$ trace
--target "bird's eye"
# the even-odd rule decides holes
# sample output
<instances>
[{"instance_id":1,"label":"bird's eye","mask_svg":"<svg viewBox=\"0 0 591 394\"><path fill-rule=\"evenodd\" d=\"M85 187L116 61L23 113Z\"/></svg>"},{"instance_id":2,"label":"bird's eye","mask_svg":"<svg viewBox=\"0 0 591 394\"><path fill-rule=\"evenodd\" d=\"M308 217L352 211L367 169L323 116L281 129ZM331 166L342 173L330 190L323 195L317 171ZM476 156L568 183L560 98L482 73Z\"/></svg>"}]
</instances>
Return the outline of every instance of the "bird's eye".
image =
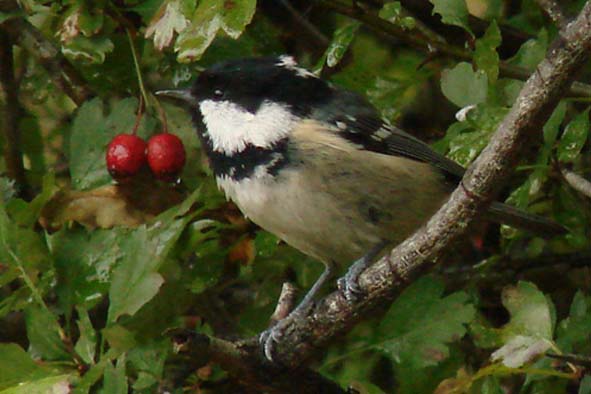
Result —
<instances>
[{"instance_id":1,"label":"bird's eye","mask_svg":"<svg viewBox=\"0 0 591 394\"><path fill-rule=\"evenodd\" d=\"M225 95L224 94L223 90L219 89L215 89L214 92L214 96L217 98L221 98Z\"/></svg>"}]
</instances>

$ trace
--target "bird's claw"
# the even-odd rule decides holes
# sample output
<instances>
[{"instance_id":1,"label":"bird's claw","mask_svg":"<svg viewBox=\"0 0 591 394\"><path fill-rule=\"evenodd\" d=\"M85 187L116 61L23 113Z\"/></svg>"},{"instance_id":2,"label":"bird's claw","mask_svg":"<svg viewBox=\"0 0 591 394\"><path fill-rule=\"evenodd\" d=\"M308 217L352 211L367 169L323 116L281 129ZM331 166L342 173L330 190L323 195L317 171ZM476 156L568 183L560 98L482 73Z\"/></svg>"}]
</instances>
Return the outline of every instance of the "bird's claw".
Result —
<instances>
[{"instance_id":1,"label":"bird's claw","mask_svg":"<svg viewBox=\"0 0 591 394\"><path fill-rule=\"evenodd\" d=\"M351 275L349 271L344 277L340 278L337 282L337 286L339 290L343 295L348 302L352 303L356 302L366 294L359 285L358 280L358 275Z\"/></svg>"}]
</instances>

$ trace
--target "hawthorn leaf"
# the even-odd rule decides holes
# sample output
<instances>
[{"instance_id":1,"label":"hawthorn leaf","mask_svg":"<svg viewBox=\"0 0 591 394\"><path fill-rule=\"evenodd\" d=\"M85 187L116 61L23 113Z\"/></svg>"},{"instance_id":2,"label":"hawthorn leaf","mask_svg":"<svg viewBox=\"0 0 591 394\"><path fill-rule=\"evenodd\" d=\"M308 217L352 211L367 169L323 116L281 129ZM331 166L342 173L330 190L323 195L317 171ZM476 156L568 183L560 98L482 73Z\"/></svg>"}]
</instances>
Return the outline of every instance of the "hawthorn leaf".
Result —
<instances>
[{"instance_id":1,"label":"hawthorn leaf","mask_svg":"<svg viewBox=\"0 0 591 394\"><path fill-rule=\"evenodd\" d=\"M474 62L478 70L482 70L487 74L489 84L493 84L497 81L499 70L499 56L496 49L501 43L501 32L495 20L493 20L482 37L476 40L475 45Z\"/></svg>"},{"instance_id":2,"label":"hawthorn leaf","mask_svg":"<svg viewBox=\"0 0 591 394\"><path fill-rule=\"evenodd\" d=\"M182 11L181 2L180 0L174 0L172 1L163 3L160 9L150 22L145 33L145 38L153 37L154 46L160 51L171 44L174 34L175 33L179 34L189 25L189 21L185 17Z\"/></svg>"},{"instance_id":3,"label":"hawthorn leaf","mask_svg":"<svg viewBox=\"0 0 591 394\"><path fill-rule=\"evenodd\" d=\"M0 343L0 390L4 391L12 387L13 389L17 386L56 375L49 367L36 363L26 351L16 344L12 343Z\"/></svg>"},{"instance_id":4,"label":"hawthorn leaf","mask_svg":"<svg viewBox=\"0 0 591 394\"><path fill-rule=\"evenodd\" d=\"M327 67L335 67L342 59L346 53L355 35L361 24L357 22L353 22L342 27L336 30L334 34L333 39L330 44L325 53Z\"/></svg>"},{"instance_id":5,"label":"hawthorn leaf","mask_svg":"<svg viewBox=\"0 0 591 394\"><path fill-rule=\"evenodd\" d=\"M557 147L558 159L562 162L573 162L579 155L588 138L590 124L589 119L589 108L573 118L571 122L566 126L565 130L560 139Z\"/></svg>"},{"instance_id":6,"label":"hawthorn leaf","mask_svg":"<svg viewBox=\"0 0 591 394\"><path fill-rule=\"evenodd\" d=\"M486 101L488 88L488 81L487 74L482 70L473 71L471 64L464 62L460 62L454 68L444 70L442 74L441 83L442 92L451 102L460 107L482 103Z\"/></svg>"},{"instance_id":7,"label":"hawthorn leaf","mask_svg":"<svg viewBox=\"0 0 591 394\"><path fill-rule=\"evenodd\" d=\"M108 38L103 36L91 37L86 37L78 35L63 45L61 50L65 56L75 61L79 61L91 64L101 64L105 61L106 55L114 50L114 43Z\"/></svg>"},{"instance_id":8,"label":"hawthorn leaf","mask_svg":"<svg viewBox=\"0 0 591 394\"><path fill-rule=\"evenodd\" d=\"M458 26L467 31L470 35L474 36L469 25L469 13L465 0L430 0L434 7L432 13L441 15L442 22L446 24Z\"/></svg>"},{"instance_id":9,"label":"hawthorn leaf","mask_svg":"<svg viewBox=\"0 0 591 394\"><path fill-rule=\"evenodd\" d=\"M77 310L78 318L77 323L80 335L74 347L74 349L79 356L88 364L94 364L97 342L97 337L96 332L89 317L88 312L86 309L79 307Z\"/></svg>"},{"instance_id":10,"label":"hawthorn leaf","mask_svg":"<svg viewBox=\"0 0 591 394\"><path fill-rule=\"evenodd\" d=\"M415 18L405 15L403 12L401 3L398 1L394 1L383 4L385 5L380 9L378 15L379 17L399 26L405 29L411 30L415 27L416 23Z\"/></svg>"},{"instance_id":11,"label":"hawthorn leaf","mask_svg":"<svg viewBox=\"0 0 591 394\"><path fill-rule=\"evenodd\" d=\"M45 360L70 360L71 358L65 346L60 334L60 327L56 316L45 308L31 304L25 310L25 321L27 333L27 337L29 341L29 353L35 358L39 358Z\"/></svg>"},{"instance_id":12,"label":"hawthorn leaf","mask_svg":"<svg viewBox=\"0 0 591 394\"><path fill-rule=\"evenodd\" d=\"M128 385L126 373L126 357L124 353L117 359L115 367L111 362L107 362L104 372L103 382L103 386L99 393L104 394L128 394Z\"/></svg>"},{"instance_id":13,"label":"hawthorn leaf","mask_svg":"<svg viewBox=\"0 0 591 394\"><path fill-rule=\"evenodd\" d=\"M449 356L448 344L463 337L466 332L466 326L475 317L475 309L469 300L469 296L464 292L459 292L443 297L444 286L441 280L428 276L420 279L407 288L395 302L380 324L379 331L384 340L374 346L393 359L396 363L405 365L410 368L418 369L437 364Z\"/></svg>"}]
</instances>

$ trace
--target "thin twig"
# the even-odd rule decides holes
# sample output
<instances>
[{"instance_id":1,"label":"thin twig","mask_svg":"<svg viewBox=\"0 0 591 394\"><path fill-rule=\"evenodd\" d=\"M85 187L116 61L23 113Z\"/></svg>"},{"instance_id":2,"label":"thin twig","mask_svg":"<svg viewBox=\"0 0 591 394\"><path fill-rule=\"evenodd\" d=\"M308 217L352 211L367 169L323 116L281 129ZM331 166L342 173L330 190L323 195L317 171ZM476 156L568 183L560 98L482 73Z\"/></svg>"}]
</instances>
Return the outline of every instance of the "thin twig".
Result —
<instances>
[{"instance_id":1,"label":"thin twig","mask_svg":"<svg viewBox=\"0 0 591 394\"><path fill-rule=\"evenodd\" d=\"M319 0L318 5L355 19L363 23L368 27L379 32L392 36L414 47L427 53L432 53L434 50L442 54L461 60L472 61L472 53L466 49L444 42L430 40L422 34L412 34L398 26L383 19L372 13L367 12L363 9L359 7L352 7L345 3L339 0ZM531 72L523 68L509 64L505 62L500 62L499 67L500 76L521 80L527 80ZM577 97L587 97L591 96L591 86L583 83L573 83L570 88L570 94Z\"/></svg>"},{"instance_id":2,"label":"thin twig","mask_svg":"<svg viewBox=\"0 0 591 394\"><path fill-rule=\"evenodd\" d=\"M565 168L561 168L561 173L564 178L569 185L574 189L588 198L591 198L591 181L588 180L572 171Z\"/></svg>"},{"instance_id":3,"label":"thin twig","mask_svg":"<svg viewBox=\"0 0 591 394\"><path fill-rule=\"evenodd\" d=\"M559 29L563 29L568 22L559 5L555 0L536 0L536 1L540 7L544 12L552 21Z\"/></svg>"}]
</instances>

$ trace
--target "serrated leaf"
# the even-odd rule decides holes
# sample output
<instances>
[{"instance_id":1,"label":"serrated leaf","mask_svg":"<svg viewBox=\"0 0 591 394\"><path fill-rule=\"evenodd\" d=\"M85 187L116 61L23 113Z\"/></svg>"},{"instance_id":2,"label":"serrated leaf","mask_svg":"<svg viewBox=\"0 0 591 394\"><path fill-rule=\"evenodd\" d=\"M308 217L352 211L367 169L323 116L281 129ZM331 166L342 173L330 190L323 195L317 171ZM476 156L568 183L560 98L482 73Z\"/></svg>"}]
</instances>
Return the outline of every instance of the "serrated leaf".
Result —
<instances>
[{"instance_id":1,"label":"serrated leaf","mask_svg":"<svg viewBox=\"0 0 591 394\"><path fill-rule=\"evenodd\" d=\"M164 366L171 347L169 339L165 339L158 342L153 342L131 349L128 354L128 362L138 373L138 378L133 385L133 390L140 390L147 389L161 380L164 372Z\"/></svg>"},{"instance_id":2,"label":"serrated leaf","mask_svg":"<svg viewBox=\"0 0 591 394\"><path fill-rule=\"evenodd\" d=\"M109 38L100 36L92 37L86 37L78 35L62 46L62 53L67 57L73 60L93 64L102 64L105 60L107 54L113 51L114 47L113 43Z\"/></svg>"},{"instance_id":3,"label":"serrated leaf","mask_svg":"<svg viewBox=\"0 0 591 394\"><path fill-rule=\"evenodd\" d=\"M491 358L494 361L502 361L503 365L510 368L518 368L531 361L543 354L549 349L551 348L551 342L545 339L528 336L524 336L518 335L509 340L507 343L496 351L492 353Z\"/></svg>"},{"instance_id":4,"label":"serrated leaf","mask_svg":"<svg viewBox=\"0 0 591 394\"><path fill-rule=\"evenodd\" d=\"M545 57L548 45L548 34L546 30L542 28L539 32L537 38L528 40L523 44L515 55L508 62L511 64L518 65L530 69L534 69L539 63Z\"/></svg>"},{"instance_id":5,"label":"serrated leaf","mask_svg":"<svg viewBox=\"0 0 591 394\"><path fill-rule=\"evenodd\" d=\"M47 238L54 256L58 285L56 289L58 297L58 303L63 310L70 314L74 306L89 309L99 303L107 292L113 268L121 253L118 243L119 239L127 235L126 231L105 230L89 231L80 227L74 227L70 229L63 229Z\"/></svg>"},{"instance_id":6,"label":"serrated leaf","mask_svg":"<svg viewBox=\"0 0 591 394\"><path fill-rule=\"evenodd\" d=\"M5 390L9 388L31 381L39 380L54 375L50 369L34 362L30 355L19 346L13 343L0 343L0 390Z\"/></svg>"},{"instance_id":7,"label":"serrated leaf","mask_svg":"<svg viewBox=\"0 0 591 394\"><path fill-rule=\"evenodd\" d=\"M36 223L40 216L42 210L45 205L57 191L57 187L55 181L55 175L52 173L48 173L44 175L41 193L37 194L33 200L29 202L19 199L12 200L7 206L11 216L17 222L24 227L31 227Z\"/></svg>"},{"instance_id":8,"label":"serrated leaf","mask_svg":"<svg viewBox=\"0 0 591 394\"><path fill-rule=\"evenodd\" d=\"M533 283L520 281L516 286L506 287L502 294L502 303L509 312L511 320L499 330L505 344L492 355L493 360L501 360L503 364L511 368L517 368L530 361L537 356L544 353L550 346L553 333L553 326L551 306L547 298L537 288Z\"/></svg>"},{"instance_id":9,"label":"serrated leaf","mask_svg":"<svg viewBox=\"0 0 591 394\"><path fill-rule=\"evenodd\" d=\"M383 4L385 5L380 9L378 15L379 17L399 26L405 29L412 29L416 26L416 21L411 17L405 15L402 11L402 4L398 1L394 1Z\"/></svg>"},{"instance_id":10,"label":"serrated leaf","mask_svg":"<svg viewBox=\"0 0 591 394\"><path fill-rule=\"evenodd\" d=\"M477 69L482 70L486 73L490 84L494 84L497 80L499 71L499 56L496 49L501 43L501 33L495 20L493 20L482 37L476 40L474 56L474 61Z\"/></svg>"},{"instance_id":11,"label":"serrated leaf","mask_svg":"<svg viewBox=\"0 0 591 394\"><path fill-rule=\"evenodd\" d=\"M443 298L444 287L442 282L431 277L423 277L408 287L396 301L380 324L379 331L386 340L374 345L397 363L403 364L411 368L423 368L431 365L435 365L449 356L448 344L463 337L466 332L466 325L474 318L475 310L466 293L459 291Z\"/></svg>"},{"instance_id":12,"label":"serrated leaf","mask_svg":"<svg viewBox=\"0 0 591 394\"><path fill-rule=\"evenodd\" d=\"M180 0L175 0L163 3L160 9L151 21L146 30L145 34L145 38L149 38L153 35L154 46L160 51L171 44L175 32L180 33L189 25L189 21L185 17L183 13Z\"/></svg>"},{"instance_id":13,"label":"serrated leaf","mask_svg":"<svg viewBox=\"0 0 591 394\"><path fill-rule=\"evenodd\" d=\"M107 363L104 371L103 386L99 392L103 394L128 394L128 386L126 373L126 357L124 353L118 358L115 366L110 362Z\"/></svg>"},{"instance_id":14,"label":"serrated leaf","mask_svg":"<svg viewBox=\"0 0 591 394\"><path fill-rule=\"evenodd\" d=\"M561 137L557 148L558 158L561 162L573 162L579 155L588 138L590 124L589 119L589 108L575 117L566 127L564 132Z\"/></svg>"},{"instance_id":15,"label":"serrated leaf","mask_svg":"<svg viewBox=\"0 0 591 394\"><path fill-rule=\"evenodd\" d=\"M88 315L88 311L83 308L77 308L78 319L77 323L80 335L74 349L78 355L82 358L82 360L88 364L94 364L95 360L94 360L96 351L97 339L96 333Z\"/></svg>"},{"instance_id":16,"label":"serrated leaf","mask_svg":"<svg viewBox=\"0 0 591 394\"><path fill-rule=\"evenodd\" d=\"M589 340L591 336L591 313L588 312L591 310L591 298L578 291L573 298L568 317L561 321L558 325L556 335L556 341L557 345L562 352L571 352L575 351L581 353L589 352Z\"/></svg>"},{"instance_id":17,"label":"serrated leaf","mask_svg":"<svg viewBox=\"0 0 591 394\"><path fill-rule=\"evenodd\" d=\"M442 74L441 83L442 92L450 101L460 107L482 103L486 101L488 88L488 81L486 73L482 70L474 71L469 63L463 62L459 62L454 68L444 70Z\"/></svg>"},{"instance_id":18,"label":"serrated leaf","mask_svg":"<svg viewBox=\"0 0 591 394\"><path fill-rule=\"evenodd\" d=\"M175 51L178 52L178 62L188 62L198 60L210 45L220 29L232 38L237 39L253 17L256 6L256 0L247 0L243 1L229 0L203 0L199 4L190 21L190 25L180 34L175 44Z\"/></svg>"},{"instance_id":19,"label":"serrated leaf","mask_svg":"<svg viewBox=\"0 0 591 394\"><path fill-rule=\"evenodd\" d=\"M0 391L0 394L71 394L70 381L74 375L64 374L63 375L51 376L19 383L19 384L10 388Z\"/></svg>"},{"instance_id":20,"label":"serrated leaf","mask_svg":"<svg viewBox=\"0 0 591 394\"><path fill-rule=\"evenodd\" d=\"M27 332L27 337L29 341L29 352L34 358L38 358L46 360L68 360L71 358L67 351L60 335L60 327L56 316L46 309L35 305L30 305L25 310L25 320Z\"/></svg>"},{"instance_id":21,"label":"serrated leaf","mask_svg":"<svg viewBox=\"0 0 591 394\"><path fill-rule=\"evenodd\" d=\"M157 271L192 216L190 215L184 216L194 203L199 195L199 190L197 190L182 203L158 216L150 226L143 225L135 230L125 239L121 240L120 247L123 257L113 273L109 294L110 302L108 317L109 323L113 323L123 314L134 315L141 307L155 296L164 280Z\"/></svg>"},{"instance_id":22,"label":"serrated leaf","mask_svg":"<svg viewBox=\"0 0 591 394\"><path fill-rule=\"evenodd\" d=\"M334 67L341 61L361 24L357 22L353 22L342 27L336 30L334 34L331 42L325 53L327 67Z\"/></svg>"},{"instance_id":23,"label":"serrated leaf","mask_svg":"<svg viewBox=\"0 0 591 394\"><path fill-rule=\"evenodd\" d=\"M437 13L441 15L442 21L444 23L461 27L473 36L473 34L469 26L469 13L465 0L429 0L433 5L433 14Z\"/></svg>"}]
</instances>

